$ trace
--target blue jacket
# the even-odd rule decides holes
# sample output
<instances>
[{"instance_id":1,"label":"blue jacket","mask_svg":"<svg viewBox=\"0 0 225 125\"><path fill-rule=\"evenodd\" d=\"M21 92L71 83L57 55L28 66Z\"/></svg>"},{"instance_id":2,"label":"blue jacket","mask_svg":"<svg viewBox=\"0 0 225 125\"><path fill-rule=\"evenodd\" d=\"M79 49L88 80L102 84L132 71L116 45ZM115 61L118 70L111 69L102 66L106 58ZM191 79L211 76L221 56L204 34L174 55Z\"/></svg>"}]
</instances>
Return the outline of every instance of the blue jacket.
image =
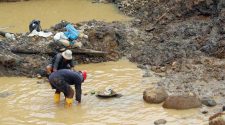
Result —
<instances>
[{"instance_id":1,"label":"blue jacket","mask_svg":"<svg viewBox=\"0 0 225 125\"><path fill-rule=\"evenodd\" d=\"M77 39L79 35L80 34L78 30L75 29L73 25L69 24L66 25L66 30L68 31L64 32L64 33L67 38L72 41Z\"/></svg>"}]
</instances>

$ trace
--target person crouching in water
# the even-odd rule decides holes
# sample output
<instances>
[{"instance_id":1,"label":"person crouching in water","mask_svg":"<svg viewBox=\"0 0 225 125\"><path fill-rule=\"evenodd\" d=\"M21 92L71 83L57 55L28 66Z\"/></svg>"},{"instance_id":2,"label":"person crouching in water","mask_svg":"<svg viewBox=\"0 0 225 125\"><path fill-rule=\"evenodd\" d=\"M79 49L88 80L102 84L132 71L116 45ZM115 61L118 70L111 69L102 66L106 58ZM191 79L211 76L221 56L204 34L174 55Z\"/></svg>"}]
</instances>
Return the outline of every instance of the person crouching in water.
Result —
<instances>
[{"instance_id":1,"label":"person crouching in water","mask_svg":"<svg viewBox=\"0 0 225 125\"><path fill-rule=\"evenodd\" d=\"M74 65L72 59L72 52L71 50L67 50L61 53L56 54L53 58L50 63L46 68L47 74L50 75L51 73L61 69L73 69L74 67Z\"/></svg>"},{"instance_id":2,"label":"person crouching in water","mask_svg":"<svg viewBox=\"0 0 225 125\"><path fill-rule=\"evenodd\" d=\"M49 77L49 81L51 86L52 86L52 89L56 89L54 97L54 101L57 103L59 103L60 99L60 92L63 92L65 96L65 106L69 107L72 105L73 101L74 91L71 87L70 85L74 85L75 86L76 94L76 101L79 103L81 103L81 97L82 91L81 86L84 81L85 80L86 80L87 75L86 71L78 71L78 72L66 69L62 69L52 73Z\"/></svg>"}]
</instances>

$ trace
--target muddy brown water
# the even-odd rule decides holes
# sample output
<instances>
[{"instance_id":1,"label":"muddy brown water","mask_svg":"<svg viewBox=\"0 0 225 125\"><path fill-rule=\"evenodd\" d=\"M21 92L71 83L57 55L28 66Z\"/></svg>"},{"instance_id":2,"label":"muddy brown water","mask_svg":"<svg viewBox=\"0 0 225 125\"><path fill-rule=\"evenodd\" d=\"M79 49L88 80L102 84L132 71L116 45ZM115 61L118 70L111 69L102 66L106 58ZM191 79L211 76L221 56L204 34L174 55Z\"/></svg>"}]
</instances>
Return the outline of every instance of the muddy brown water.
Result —
<instances>
[{"instance_id":1,"label":"muddy brown water","mask_svg":"<svg viewBox=\"0 0 225 125\"><path fill-rule=\"evenodd\" d=\"M27 32L29 31L28 26L30 22L34 19L38 19L41 20L41 25L43 29L46 29L61 21L62 20L66 20L75 23L83 21L86 21L94 19L104 21L110 22L113 21L123 21L131 19L121 14L117 8L111 4L102 4L92 3L91 0L30 0L32 1L9 3L0 3L0 30L5 29L4 31L17 32Z\"/></svg>"},{"instance_id":2,"label":"muddy brown water","mask_svg":"<svg viewBox=\"0 0 225 125\"><path fill-rule=\"evenodd\" d=\"M167 125L203 125L207 124L207 118L200 114L198 109L194 109L181 111L165 109L161 107L161 104L155 105L145 103L142 98L142 92L147 87L152 87L151 82L156 82L160 79L153 77L146 79L142 79L142 71L135 66L137 65L125 60L121 60L117 62L111 62L96 64L80 65L75 68L78 70L88 70L88 77L82 87L83 93L88 95L82 95L82 103L79 105L74 104L72 108L64 108L64 98L62 95L60 104L54 104L53 99L54 90L52 90L47 82L42 82L44 80L16 77L4 77L0 78L0 95L4 92L6 96L0 97L0 105L1 109L0 118L0 123L3 125L10 125L14 124L19 125L32 125L36 124L45 125L120 125L118 124L127 125L153 125L155 120L162 119L167 120ZM110 86L117 92L122 94L123 96L119 98L105 99L98 99L95 95L91 95L91 91L105 90L103 89Z\"/></svg>"}]
</instances>

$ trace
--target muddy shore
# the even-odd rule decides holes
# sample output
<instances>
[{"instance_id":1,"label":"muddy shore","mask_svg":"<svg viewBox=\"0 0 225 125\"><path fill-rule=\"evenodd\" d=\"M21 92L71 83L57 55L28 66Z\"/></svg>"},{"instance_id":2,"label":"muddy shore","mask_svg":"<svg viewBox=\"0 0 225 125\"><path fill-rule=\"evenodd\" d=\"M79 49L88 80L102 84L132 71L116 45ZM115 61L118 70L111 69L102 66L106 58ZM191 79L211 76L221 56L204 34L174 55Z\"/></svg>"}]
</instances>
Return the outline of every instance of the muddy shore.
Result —
<instances>
[{"instance_id":1,"label":"muddy shore","mask_svg":"<svg viewBox=\"0 0 225 125\"><path fill-rule=\"evenodd\" d=\"M152 77L147 73L153 71L155 76L163 78L160 82L154 84L157 86L164 86L170 94L194 93L202 97L214 97L218 105L212 111L217 112L225 102L224 95L225 97L225 63L224 59L225 55L225 2L222 0L172 0L168 2L164 0L135 0L104 0L94 2L107 2L115 4L125 14L135 18L128 22L117 22L107 23L94 20L77 24L79 29L83 29L85 34L89 35L89 39L79 39L83 44L83 48L106 52L108 54L101 55L82 53L78 53L74 54L74 59L78 64L83 63L96 63L106 61L115 61L125 56L132 62L138 63L138 67L143 69L145 77ZM52 53L57 51L61 47L56 45L51 37L47 38L37 37L28 37L27 34L16 34L16 40L4 39L0 42L1 46L0 57L0 76L11 76L15 75L24 76L36 76L36 74L42 72L44 68L48 63ZM55 33L61 30L60 23L46 30ZM14 52L13 50L28 50L31 52L38 52L33 54Z\"/></svg>"}]
</instances>

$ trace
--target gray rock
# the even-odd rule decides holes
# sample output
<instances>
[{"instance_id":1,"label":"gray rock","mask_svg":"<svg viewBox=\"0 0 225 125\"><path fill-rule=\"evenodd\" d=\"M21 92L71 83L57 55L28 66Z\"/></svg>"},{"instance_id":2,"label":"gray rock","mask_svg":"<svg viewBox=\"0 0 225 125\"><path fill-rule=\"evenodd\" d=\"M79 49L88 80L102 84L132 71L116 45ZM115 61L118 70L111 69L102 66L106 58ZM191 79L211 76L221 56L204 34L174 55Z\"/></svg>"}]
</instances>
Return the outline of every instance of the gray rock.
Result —
<instances>
[{"instance_id":1,"label":"gray rock","mask_svg":"<svg viewBox=\"0 0 225 125\"><path fill-rule=\"evenodd\" d=\"M155 28L153 24L148 25L145 30L145 31L150 32L154 30Z\"/></svg>"},{"instance_id":2,"label":"gray rock","mask_svg":"<svg viewBox=\"0 0 225 125\"><path fill-rule=\"evenodd\" d=\"M205 97L201 99L202 104L206 105L207 106L212 107L217 105L216 101L214 99L207 97Z\"/></svg>"},{"instance_id":3,"label":"gray rock","mask_svg":"<svg viewBox=\"0 0 225 125\"><path fill-rule=\"evenodd\" d=\"M167 121L164 119L160 119L155 121L154 122L155 125L159 125L166 124Z\"/></svg>"}]
</instances>

